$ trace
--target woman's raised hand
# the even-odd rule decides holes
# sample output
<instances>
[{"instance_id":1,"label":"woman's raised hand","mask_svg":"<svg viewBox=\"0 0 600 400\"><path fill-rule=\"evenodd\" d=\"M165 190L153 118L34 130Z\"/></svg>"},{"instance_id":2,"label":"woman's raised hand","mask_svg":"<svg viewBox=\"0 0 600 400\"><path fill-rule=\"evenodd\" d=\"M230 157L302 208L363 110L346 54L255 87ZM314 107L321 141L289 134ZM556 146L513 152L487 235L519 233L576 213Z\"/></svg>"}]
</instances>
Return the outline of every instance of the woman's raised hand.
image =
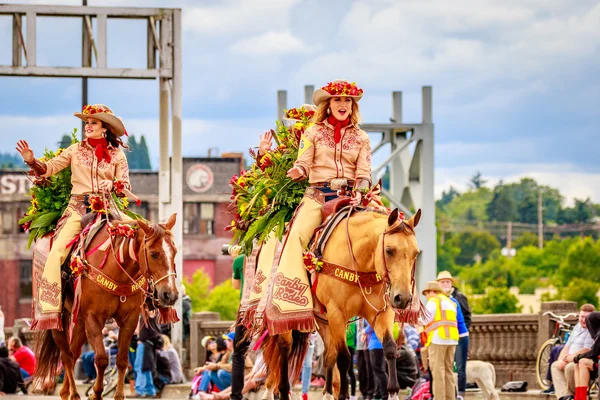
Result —
<instances>
[{"instance_id":1,"label":"woman's raised hand","mask_svg":"<svg viewBox=\"0 0 600 400\"><path fill-rule=\"evenodd\" d=\"M265 153L271 149L272 143L272 136L273 138L271 131L268 131L264 133L266 134L260 136L259 147L259 152L264 153Z\"/></svg>"},{"instance_id":2,"label":"woman's raised hand","mask_svg":"<svg viewBox=\"0 0 600 400\"><path fill-rule=\"evenodd\" d=\"M20 154L23 157L24 161L29 163L34 161L34 154L33 150L29 147L28 143L24 140L17 141L17 145L16 149Z\"/></svg>"}]
</instances>

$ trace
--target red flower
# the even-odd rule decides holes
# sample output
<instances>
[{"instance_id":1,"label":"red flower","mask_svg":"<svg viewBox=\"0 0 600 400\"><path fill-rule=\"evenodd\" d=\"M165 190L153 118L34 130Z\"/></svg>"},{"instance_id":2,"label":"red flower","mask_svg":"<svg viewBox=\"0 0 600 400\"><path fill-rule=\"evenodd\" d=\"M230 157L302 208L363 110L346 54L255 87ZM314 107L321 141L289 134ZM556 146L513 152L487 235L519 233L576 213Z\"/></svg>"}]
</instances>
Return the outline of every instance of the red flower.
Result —
<instances>
[{"instance_id":1,"label":"red flower","mask_svg":"<svg viewBox=\"0 0 600 400\"><path fill-rule=\"evenodd\" d=\"M270 156L269 155L265 155L261 160L260 165L260 169L264 172L266 168L267 168L273 165L273 163Z\"/></svg>"},{"instance_id":2,"label":"red flower","mask_svg":"<svg viewBox=\"0 0 600 400\"><path fill-rule=\"evenodd\" d=\"M92 196L90 199L90 208L92 212L101 213L106 213L105 205L103 200L98 196Z\"/></svg>"},{"instance_id":3,"label":"red flower","mask_svg":"<svg viewBox=\"0 0 600 400\"><path fill-rule=\"evenodd\" d=\"M29 221L22 224L22 229L23 227L24 231L29 231L30 225L31 225L31 221Z\"/></svg>"},{"instance_id":4,"label":"red flower","mask_svg":"<svg viewBox=\"0 0 600 400\"><path fill-rule=\"evenodd\" d=\"M340 81L335 83L331 82L321 88L328 93L333 96L358 96L362 95L364 91L356 86L355 82Z\"/></svg>"},{"instance_id":5,"label":"red flower","mask_svg":"<svg viewBox=\"0 0 600 400\"><path fill-rule=\"evenodd\" d=\"M232 186L235 186L236 185L239 178L237 174L234 174L230 180L229 184Z\"/></svg>"},{"instance_id":6,"label":"red flower","mask_svg":"<svg viewBox=\"0 0 600 400\"><path fill-rule=\"evenodd\" d=\"M117 180L115 180L113 184L113 189L117 194L121 194L125 188L125 186L124 182Z\"/></svg>"}]
</instances>

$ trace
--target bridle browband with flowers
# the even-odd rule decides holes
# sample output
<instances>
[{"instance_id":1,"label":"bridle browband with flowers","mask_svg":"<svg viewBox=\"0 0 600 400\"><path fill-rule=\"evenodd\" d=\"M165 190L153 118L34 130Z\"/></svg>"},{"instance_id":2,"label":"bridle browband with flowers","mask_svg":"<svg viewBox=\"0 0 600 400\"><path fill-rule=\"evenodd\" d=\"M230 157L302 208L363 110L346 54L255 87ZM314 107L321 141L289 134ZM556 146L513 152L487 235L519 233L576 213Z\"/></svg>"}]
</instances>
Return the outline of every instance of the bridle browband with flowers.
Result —
<instances>
[{"instance_id":1,"label":"bridle browband with flowers","mask_svg":"<svg viewBox=\"0 0 600 400\"><path fill-rule=\"evenodd\" d=\"M358 87L355 82L340 81L338 82L330 82L326 85L321 88L328 93L333 96L360 96L364 93L363 89L359 88Z\"/></svg>"}]
</instances>

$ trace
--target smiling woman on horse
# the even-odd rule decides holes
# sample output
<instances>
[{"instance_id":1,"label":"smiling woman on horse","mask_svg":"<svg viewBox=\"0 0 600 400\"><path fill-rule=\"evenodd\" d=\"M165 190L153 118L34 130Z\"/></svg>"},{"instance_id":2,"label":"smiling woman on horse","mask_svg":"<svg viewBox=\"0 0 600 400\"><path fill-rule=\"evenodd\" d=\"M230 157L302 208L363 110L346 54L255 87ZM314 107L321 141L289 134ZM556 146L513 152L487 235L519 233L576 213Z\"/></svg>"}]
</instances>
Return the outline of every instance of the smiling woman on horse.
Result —
<instances>
[{"instance_id":1,"label":"smiling woman on horse","mask_svg":"<svg viewBox=\"0 0 600 400\"><path fill-rule=\"evenodd\" d=\"M267 322L270 334L276 334L292 329L306 332L316 329L310 290L293 290L308 284L304 261L304 252L316 228L322 223L321 208L325 202L336 198L339 191L351 190L353 194L351 205L358 205L362 199L362 191L368 190L371 183L371 150L369 136L357 126L360 120L358 103L364 92L353 83L342 80L336 80L315 91L313 101L317 107L313 120L314 124L304 132L300 140L298 156L293 168L288 171L287 176L295 180L308 179L310 185L296 211L279 262L278 276L280 272L282 277L274 282L272 301L274 305L268 315Z\"/></svg>"},{"instance_id":2,"label":"smiling woman on horse","mask_svg":"<svg viewBox=\"0 0 600 400\"><path fill-rule=\"evenodd\" d=\"M75 116L85 121L85 138L82 142L71 145L56 157L45 162L35 158L32 150L26 141L20 140L17 144L17 149L28 166L39 176L49 177L70 166L72 187L71 198L68 206L57 225L52 248L46 261L41 282L37 293L38 299L35 305L35 315L31 330L63 329L60 315L62 306L61 281L61 267L70 252L68 245L81 231L81 220L89 206L88 195L110 193L116 181L120 182L126 190L130 190L128 163L124 153L119 147L126 147L120 138L126 133L123 122L105 105L98 104L85 106L81 113L74 113Z\"/></svg>"}]
</instances>

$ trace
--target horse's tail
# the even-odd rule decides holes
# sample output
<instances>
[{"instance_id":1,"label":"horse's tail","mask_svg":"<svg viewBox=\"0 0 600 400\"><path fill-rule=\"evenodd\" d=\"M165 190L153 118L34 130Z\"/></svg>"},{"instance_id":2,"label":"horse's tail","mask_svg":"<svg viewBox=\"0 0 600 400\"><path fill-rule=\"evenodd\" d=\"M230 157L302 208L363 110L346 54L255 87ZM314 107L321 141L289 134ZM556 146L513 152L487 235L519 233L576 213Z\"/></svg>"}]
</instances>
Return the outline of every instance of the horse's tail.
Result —
<instances>
[{"instance_id":1,"label":"horse's tail","mask_svg":"<svg viewBox=\"0 0 600 400\"><path fill-rule=\"evenodd\" d=\"M33 378L35 386L43 388L49 382L53 382L56 376L58 368L60 364L60 349L55 343L52 334L52 330L45 330L37 332L35 353L36 355L37 363Z\"/></svg>"},{"instance_id":2,"label":"horse's tail","mask_svg":"<svg viewBox=\"0 0 600 400\"><path fill-rule=\"evenodd\" d=\"M292 384L298 381L306 353L309 346L308 338L310 333L304 332L292 331L292 342L290 351L288 357L288 368L289 377L281 377L281 361L282 355L279 348L279 341L283 339L277 335L269 336L265 338L261 348L263 355L264 361L268 374L265 384L267 388L273 388L277 392L281 379L288 378Z\"/></svg>"}]
</instances>

